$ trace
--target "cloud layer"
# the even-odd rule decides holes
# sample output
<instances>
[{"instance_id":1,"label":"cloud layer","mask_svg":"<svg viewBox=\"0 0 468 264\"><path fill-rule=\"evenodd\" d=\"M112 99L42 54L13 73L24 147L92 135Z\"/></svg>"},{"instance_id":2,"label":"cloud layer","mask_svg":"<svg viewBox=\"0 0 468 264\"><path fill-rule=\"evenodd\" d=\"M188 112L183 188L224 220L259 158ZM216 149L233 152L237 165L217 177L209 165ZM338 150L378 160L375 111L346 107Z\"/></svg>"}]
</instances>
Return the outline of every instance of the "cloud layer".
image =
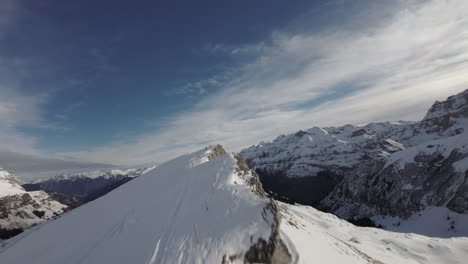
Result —
<instances>
[{"instance_id":1,"label":"cloud layer","mask_svg":"<svg viewBox=\"0 0 468 264\"><path fill-rule=\"evenodd\" d=\"M282 133L289 133L304 127L340 125L347 123L361 124L373 121L396 120L419 120L434 100L439 100L468 88L468 2L462 0L444 1L432 1L401 4L398 12L384 22L380 21L368 21L370 25L352 30L314 33L292 33L276 31L271 34L271 38L251 46L233 47L221 44L217 45L210 44L211 51L228 53L232 55L239 53L250 53L253 59L237 68L238 75L222 85L220 91L207 96L193 108L176 116L162 128L130 141L122 141L86 151L66 153L74 157L121 164L134 164L166 160L181 153L214 143L222 143L233 151L262 140L270 140Z\"/></svg>"},{"instance_id":2,"label":"cloud layer","mask_svg":"<svg viewBox=\"0 0 468 264\"><path fill-rule=\"evenodd\" d=\"M342 125L347 123L360 124L373 121L396 120L419 120L434 100L439 100L468 88L468 2L463 0L435 1L402 1L392 16L383 18L375 8L364 10L349 19L362 21L354 27L335 27L331 30L314 31L285 29L272 32L270 37L258 43L236 47L228 43L208 44L202 49L208 53L224 53L228 56L243 56L242 63L226 72L189 83L175 91L171 95L199 94L204 96L195 106L170 118L156 130L149 130L144 135L83 151L71 151L60 155L76 159L125 165L142 164L163 161L185 152L191 151L209 144L221 143L234 152L263 140L270 140L280 134L293 132L299 129L320 126ZM36 122L41 117L32 113L40 112L41 99L33 98L26 99L17 94L13 103L31 99L30 107L13 114L18 108L0 99L0 141L9 134L9 129L27 121L26 116L32 116ZM33 139L25 138L26 148L34 144Z\"/></svg>"}]
</instances>

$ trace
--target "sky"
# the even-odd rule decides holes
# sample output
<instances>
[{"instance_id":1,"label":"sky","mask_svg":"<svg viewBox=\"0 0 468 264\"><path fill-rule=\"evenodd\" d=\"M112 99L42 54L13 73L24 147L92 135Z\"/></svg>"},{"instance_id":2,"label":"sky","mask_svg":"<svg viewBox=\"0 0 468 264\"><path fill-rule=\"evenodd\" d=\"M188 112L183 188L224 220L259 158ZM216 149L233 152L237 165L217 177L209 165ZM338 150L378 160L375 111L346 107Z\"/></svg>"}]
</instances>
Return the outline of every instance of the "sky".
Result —
<instances>
[{"instance_id":1,"label":"sky","mask_svg":"<svg viewBox=\"0 0 468 264\"><path fill-rule=\"evenodd\" d=\"M128 166L155 163L219 142L232 152L254 144L274 139L278 135L316 126L333 126L391 120L420 120L433 102L468 89L468 0L353 1L349 0L312 1L119 1L0 0L0 150L80 161L87 161Z\"/></svg>"}]
</instances>

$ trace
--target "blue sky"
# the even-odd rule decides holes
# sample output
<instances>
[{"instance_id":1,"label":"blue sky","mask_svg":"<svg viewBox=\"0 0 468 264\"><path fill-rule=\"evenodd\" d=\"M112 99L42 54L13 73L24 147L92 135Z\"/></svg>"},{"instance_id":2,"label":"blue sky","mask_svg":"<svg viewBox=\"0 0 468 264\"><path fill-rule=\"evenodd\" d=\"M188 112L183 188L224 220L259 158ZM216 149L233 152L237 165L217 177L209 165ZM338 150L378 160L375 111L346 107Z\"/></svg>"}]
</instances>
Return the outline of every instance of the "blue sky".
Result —
<instances>
[{"instance_id":1,"label":"blue sky","mask_svg":"<svg viewBox=\"0 0 468 264\"><path fill-rule=\"evenodd\" d=\"M373 121L408 119L419 120L432 102L468 88L468 4L463 0L441 1L154 1L67 1L0 0L0 148L25 153L82 160L128 165L156 162L214 143L221 143L234 151L262 140L270 140L279 134L319 125L361 124Z\"/></svg>"}]
</instances>

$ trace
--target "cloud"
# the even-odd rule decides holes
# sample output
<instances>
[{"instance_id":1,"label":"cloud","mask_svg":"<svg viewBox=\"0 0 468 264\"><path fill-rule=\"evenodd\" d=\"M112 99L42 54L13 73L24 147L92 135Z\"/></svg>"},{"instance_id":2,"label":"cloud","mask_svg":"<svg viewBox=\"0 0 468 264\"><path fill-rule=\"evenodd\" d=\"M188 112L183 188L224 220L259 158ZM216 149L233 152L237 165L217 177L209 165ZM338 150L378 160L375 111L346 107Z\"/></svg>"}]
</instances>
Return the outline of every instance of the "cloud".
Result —
<instances>
[{"instance_id":1,"label":"cloud","mask_svg":"<svg viewBox=\"0 0 468 264\"><path fill-rule=\"evenodd\" d=\"M379 17L374 14L362 17L366 10L353 19L367 20L367 26L340 30L313 32L302 32L274 31L270 38L252 46L263 46L250 61L238 66L235 77L222 83L218 91L205 97L193 108L177 115L158 130L130 140L117 142L85 151L74 152L65 154L81 159L89 159L101 162L128 164L146 163L165 160L187 151L191 151L211 143L220 143L234 151L248 145L271 139L280 134L314 126L342 125L346 123L360 124L375 121L408 119L413 120L420 119L433 101L443 99L468 87L468 2L463 0L441 1L435 0L415 2L401 1L397 12L384 21L373 21ZM234 52L235 48L220 45L212 47L213 51Z\"/></svg>"},{"instance_id":2,"label":"cloud","mask_svg":"<svg viewBox=\"0 0 468 264\"><path fill-rule=\"evenodd\" d=\"M232 56L249 55L253 55L258 54L264 52L269 48L265 42L261 42L252 44L234 45L230 45L219 43L214 44L210 43L204 47L206 51L216 54L222 54Z\"/></svg>"},{"instance_id":3,"label":"cloud","mask_svg":"<svg viewBox=\"0 0 468 264\"><path fill-rule=\"evenodd\" d=\"M209 77L210 78L194 81L187 81L177 88L168 90L165 95L169 96L173 95L196 96L204 95L211 92L217 88L221 87L233 77L237 74L236 69L230 69L222 72L222 73Z\"/></svg>"},{"instance_id":4,"label":"cloud","mask_svg":"<svg viewBox=\"0 0 468 264\"><path fill-rule=\"evenodd\" d=\"M42 105L46 102L47 98L43 95L29 96L18 93L18 91L13 88L0 85L0 149L16 151L33 154L38 153L36 146L38 141L33 137L21 132L21 127L42 127L48 124L43 118L42 113Z\"/></svg>"},{"instance_id":5,"label":"cloud","mask_svg":"<svg viewBox=\"0 0 468 264\"><path fill-rule=\"evenodd\" d=\"M36 92L33 94L25 92L24 80L30 77L32 71L43 73L48 70L43 65L39 63L33 58L26 58L3 52L0 56L0 150L9 150L32 154L36 154L40 152L37 147L39 141L35 137L23 132L23 128L56 129L56 125L46 120L44 116L44 106L48 103L50 98L48 93L42 91L37 87L30 87ZM17 23L21 18L24 11L19 1L11 0L0 0L0 41L10 32L17 30Z\"/></svg>"}]
</instances>

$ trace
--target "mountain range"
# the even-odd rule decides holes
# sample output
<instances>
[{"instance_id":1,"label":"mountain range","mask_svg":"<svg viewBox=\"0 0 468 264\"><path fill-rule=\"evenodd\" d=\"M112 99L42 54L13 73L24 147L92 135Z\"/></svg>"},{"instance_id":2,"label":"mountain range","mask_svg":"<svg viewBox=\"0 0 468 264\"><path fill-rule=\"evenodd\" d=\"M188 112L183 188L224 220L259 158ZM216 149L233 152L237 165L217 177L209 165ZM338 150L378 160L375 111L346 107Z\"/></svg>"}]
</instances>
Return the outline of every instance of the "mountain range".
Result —
<instances>
[{"instance_id":1,"label":"mountain range","mask_svg":"<svg viewBox=\"0 0 468 264\"><path fill-rule=\"evenodd\" d=\"M18 234L24 230L55 217L104 195L123 184L145 173L154 168L153 166L148 168L137 168L121 170L120 169L104 170L58 175L54 177L45 179L37 180L31 183L26 183L14 175L4 169L0 170L0 239L6 239Z\"/></svg>"},{"instance_id":2,"label":"mountain range","mask_svg":"<svg viewBox=\"0 0 468 264\"><path fill-rule=\"evenodd\" d=\"M247 148L238 153L229 153L220 145L214 145L179 157L154 167L128 170L93 171L87 173L62 175L26 184L4 169L0 175L0 224L4 224L3 232L22 228L28 223L29 230L0 243L0 263L28 263L47 264L70 263L287 263L402 263L465 263L468 254L468 107L468 90L444 101L435 103L420 122L386 122L307 129ZM74 207L73 198L82 206L61 214Z\"/></svg>"},{"instance_id":3,"label":"mountain range","mask_svg":"<svg viewBox=\"0 0 468 264\"><path fill-rule=\"evenodd\" d=\"M22 234L0 244L0 263L35 263L39 264L76 263L299 263L387 263L462 263L467 256L468 238L436 239L419 235L390 232L381 229L357 227L333 215L321 212L311 207L278 202L268 197L254 171L250 170L240 155L228 153L218 144L177 158L161 165L92 202L82 206L50 222L36 226Z\"/></svg>"},{"instance_id":4,"label":"mountain range","mask_svg":"<svg viewBox=\"0 0 468 264\"><path fill-rule=\"evenodd\" d=\"M340 127L310 128L293 134L280 136L271 142L262 143L243 150L240 154L259 175L266 189L280 199L311 205L346 219L357 222L368 220L391 229L408 228L405 223L409 220L412 224L418 217L421 221L425 220L434 227L415 231L424 233L428 232L443 235L447 230L454 233L450 235L468 235L468 220L466 216L468 209L468 90L442 101L434 103L422 121L418 122L396 122L372 123L362 126L347 125Z\"/></svg>"},{"instance_id":5,"label":"mountain range","mask_svg":"<svg viewBox=\"0 0 468 264\"><path fill-rule=\"evenodd\" d=\"M75 173L87 171L108 170L117 168L116 166L107 164L87 162L82 162L53 158L47 158L35 155L18 153L13 151L5 150L0 150L0 164L5 170L14 172L18 175L20 175L22 180L28 181L32 181L43 178L47 178L56 175Z\"/></svg>"}]
</instances>

